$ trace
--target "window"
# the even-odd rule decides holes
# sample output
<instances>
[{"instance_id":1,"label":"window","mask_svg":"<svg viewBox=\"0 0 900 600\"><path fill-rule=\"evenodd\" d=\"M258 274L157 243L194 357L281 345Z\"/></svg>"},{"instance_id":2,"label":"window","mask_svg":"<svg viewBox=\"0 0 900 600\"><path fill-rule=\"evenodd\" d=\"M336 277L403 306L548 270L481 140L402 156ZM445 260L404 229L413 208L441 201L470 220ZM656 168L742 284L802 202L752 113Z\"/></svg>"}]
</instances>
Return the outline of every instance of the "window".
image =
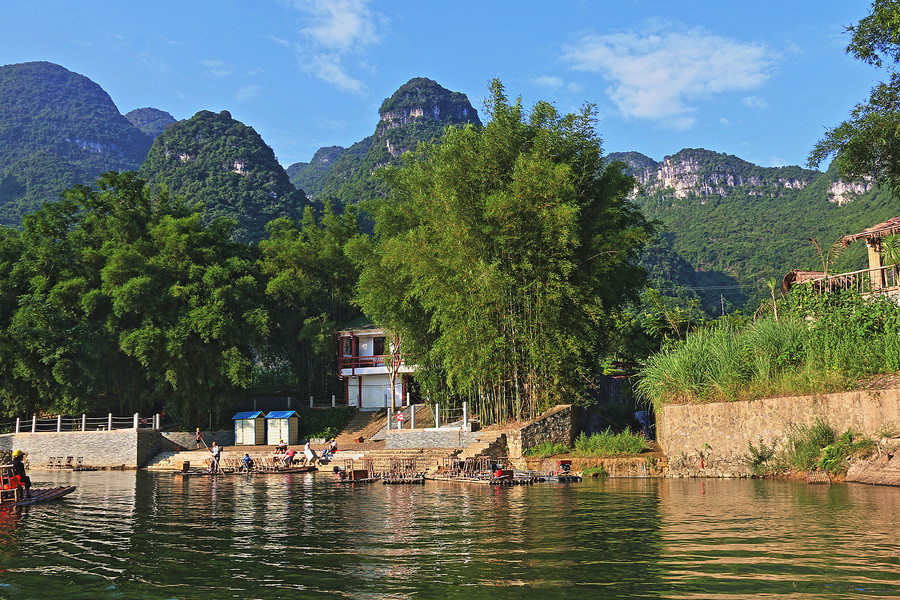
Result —
<instances>
[{"instance_id":1,"label":"window","mask_svg":"<svg viewBox=\"0 0 900 600\"><path fill-rule=\"evenodd\" d=\"M349 336L342 337L342 352L343 356L353 356L353 338Z\"/></svg>"},{"instance_id":2,"label":"window","mask_svg":"<svg viewBox=\"0 0 900 600\"><path fill-rule=\"evenodd\" d=\"M373 339L373 355L377 356L385 354L385 337L378 337Z\"/></svg>"}]
</instances>

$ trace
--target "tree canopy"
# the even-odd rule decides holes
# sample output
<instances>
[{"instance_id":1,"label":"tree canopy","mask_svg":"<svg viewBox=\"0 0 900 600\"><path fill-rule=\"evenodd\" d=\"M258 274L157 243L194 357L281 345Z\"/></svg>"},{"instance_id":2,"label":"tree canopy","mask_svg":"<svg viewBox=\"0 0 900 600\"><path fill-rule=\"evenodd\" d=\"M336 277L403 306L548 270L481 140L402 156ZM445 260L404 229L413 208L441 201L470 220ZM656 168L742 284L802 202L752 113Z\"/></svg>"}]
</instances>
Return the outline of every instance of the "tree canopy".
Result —
<instances>
[{"instance_id":1,"label":"tree canopy","mask_svg":"<svg viewBox=\"0 0 900 600\"><path fill-rule=\"evenodd\" d=\"M528 418L557 403L584 399L619 306L636 298L646 273L635 262L651 228L628 197L634 180L603 159L594 108L588 105L578 114L561 115L550 103L539 102L527 113L519 100L510 104L499 81L494 81L487 109L491 121L482 129L471 126L447 128L439 144L422 144L400 167L384 169L392 197L377 209L375 241L358 238L351 253L362 267L357 293L365 314L390 329L420 367L415 376L435 401L439 393L470 399L483 421Z\"/></svg>"},{"instance_id":2,"label":"tree canopy","mask_svg":"<svg viewBox=\"0 0 900 600\"><path fill-rule=\"evenodd\" d=\"M887 79L872 87L868 101L855 105L849 119L826 131L825 135L815 146L809 156L809 165L816 166L830 156L834 156L842 176L846 178L870 177L896 192L900 191L900 96L900 73L895 69L900 59L900 0L875 0L872 4L871 12L856 25L846 28L852 36L846 50L859 60L886 71Z\"/></svg>"},{"instance_id":3,"label":"tree canopy","mask_svg":"<svg viewBox=\"0 0 900 600\"><path fill-rule=\"evenodd\" d=\"M22 234L7 229L0 232L0 399L7 415L47 411L72 414L105 408L120 413L158 410L164 408L183 422L193 422L208 411L229 410L233 390L248 383L254 358L253 345L267 326L267 317L261 306L262 292L250 248L231 240L231 224L221 220L204 227L201 216L163 194L154 196L135 173L107 173L98 180L96 190L80 185L64 193L64 198L27 216Z\"/></svg>"}]
</instances>

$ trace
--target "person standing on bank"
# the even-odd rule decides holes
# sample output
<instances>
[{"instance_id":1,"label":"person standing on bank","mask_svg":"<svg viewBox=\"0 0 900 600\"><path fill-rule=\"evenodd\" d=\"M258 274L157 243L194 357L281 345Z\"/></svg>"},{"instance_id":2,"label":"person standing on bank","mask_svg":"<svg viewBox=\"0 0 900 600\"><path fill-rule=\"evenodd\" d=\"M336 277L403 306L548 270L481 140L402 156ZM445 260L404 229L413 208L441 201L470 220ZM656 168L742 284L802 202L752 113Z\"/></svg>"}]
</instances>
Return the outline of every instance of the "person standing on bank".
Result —
<instances>
[{"instance_id":1,"label":"person standing on bank","mask_svg":"<svg viewBox=\"0 0 900 600\"><path fill-rule=\"evenodd\" d=\"M25 453L21 450L16 450L13 454L13 471L19 478L26 491L26 498L31 498L31 494L30 490L31 486L31 482L30 477L26 475L25 467L23 461L23 457Z\"/></svg>"},{"instance_id":2,"label":"person standing on bank","mask_svg":"<svg viewBox=\"0 0 900 600\"><path fill-rule=\"evenodd\" d=\"M203 439L203 434L199 426L196 430L196 449L199 449L203 446L205 446L204 437Z\"/></svg>"}]
</instances>

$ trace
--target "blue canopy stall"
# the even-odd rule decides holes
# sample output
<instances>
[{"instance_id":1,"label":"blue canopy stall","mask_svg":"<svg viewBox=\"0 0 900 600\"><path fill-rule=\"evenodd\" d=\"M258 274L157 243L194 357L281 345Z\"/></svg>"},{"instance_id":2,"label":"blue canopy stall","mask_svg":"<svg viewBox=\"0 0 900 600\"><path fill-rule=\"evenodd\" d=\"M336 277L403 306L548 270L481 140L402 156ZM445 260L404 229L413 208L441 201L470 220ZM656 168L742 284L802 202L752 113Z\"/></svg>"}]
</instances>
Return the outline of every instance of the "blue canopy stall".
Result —
<instances>
[{"instance_id":1,"label":"blue canopy stall","mask_svg":"<svg viewBox=\"0 0 900 600\"><path fill-rule=\"evenodd\" d=\"M267 440L269 445L277 445L280 440L284 440L288 445L297 445L299 442L299 424L300 416L296 411L274 411L269 413L266 417Z\"/></svg>"},{"instance_id":2,"label":"blue canopy stall","mask_svg":"<svg viewBox=\"0 0 900 600\"><path fill-rule=\"evenodd\" d=\"M265 445L265 414L261 411L251 411L247 412L239 412L232 418L234 422L235 445Z\"/></svg>"}]
</instances>

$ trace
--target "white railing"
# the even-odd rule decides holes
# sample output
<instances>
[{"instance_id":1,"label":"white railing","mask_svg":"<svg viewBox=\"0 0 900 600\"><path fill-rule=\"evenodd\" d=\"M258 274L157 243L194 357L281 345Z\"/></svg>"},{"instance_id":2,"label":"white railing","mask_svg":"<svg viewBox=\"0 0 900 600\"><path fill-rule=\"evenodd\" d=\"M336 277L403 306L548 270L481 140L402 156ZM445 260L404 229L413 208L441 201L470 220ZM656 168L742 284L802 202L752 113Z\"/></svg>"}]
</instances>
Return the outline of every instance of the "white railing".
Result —
<instances>
[{"instance_id":1,"label":"white railing","mask_svg":"<svg viewBox=\"0 0 900 600\"><path fill-rule=\"evenodd\" d=\"M852 272L828 275L808 280L803 284L812 286L817 290L821 292L843 290L852 290L861 294L878 293L897 293L900 288L900 271L897 266L893 265L872 269L866 269Z\"/></svg>"},{"instance_id":2,"label":"white railing","mask_svg":"<svg viewBox=\"0 0 900 600\"><path fill-rule=\"evenodd\" d=\"M106 417L88 417L84 414L77 418L58 416L54 418L39 418L35 414L29 420L17 418L15 422L14 433L18 434L22 433L63 432L107 431L129 429L160 429L160 414L142 417L138 412L129 417L115 416L110 412Z\"/></svg>"}]
</instances>

